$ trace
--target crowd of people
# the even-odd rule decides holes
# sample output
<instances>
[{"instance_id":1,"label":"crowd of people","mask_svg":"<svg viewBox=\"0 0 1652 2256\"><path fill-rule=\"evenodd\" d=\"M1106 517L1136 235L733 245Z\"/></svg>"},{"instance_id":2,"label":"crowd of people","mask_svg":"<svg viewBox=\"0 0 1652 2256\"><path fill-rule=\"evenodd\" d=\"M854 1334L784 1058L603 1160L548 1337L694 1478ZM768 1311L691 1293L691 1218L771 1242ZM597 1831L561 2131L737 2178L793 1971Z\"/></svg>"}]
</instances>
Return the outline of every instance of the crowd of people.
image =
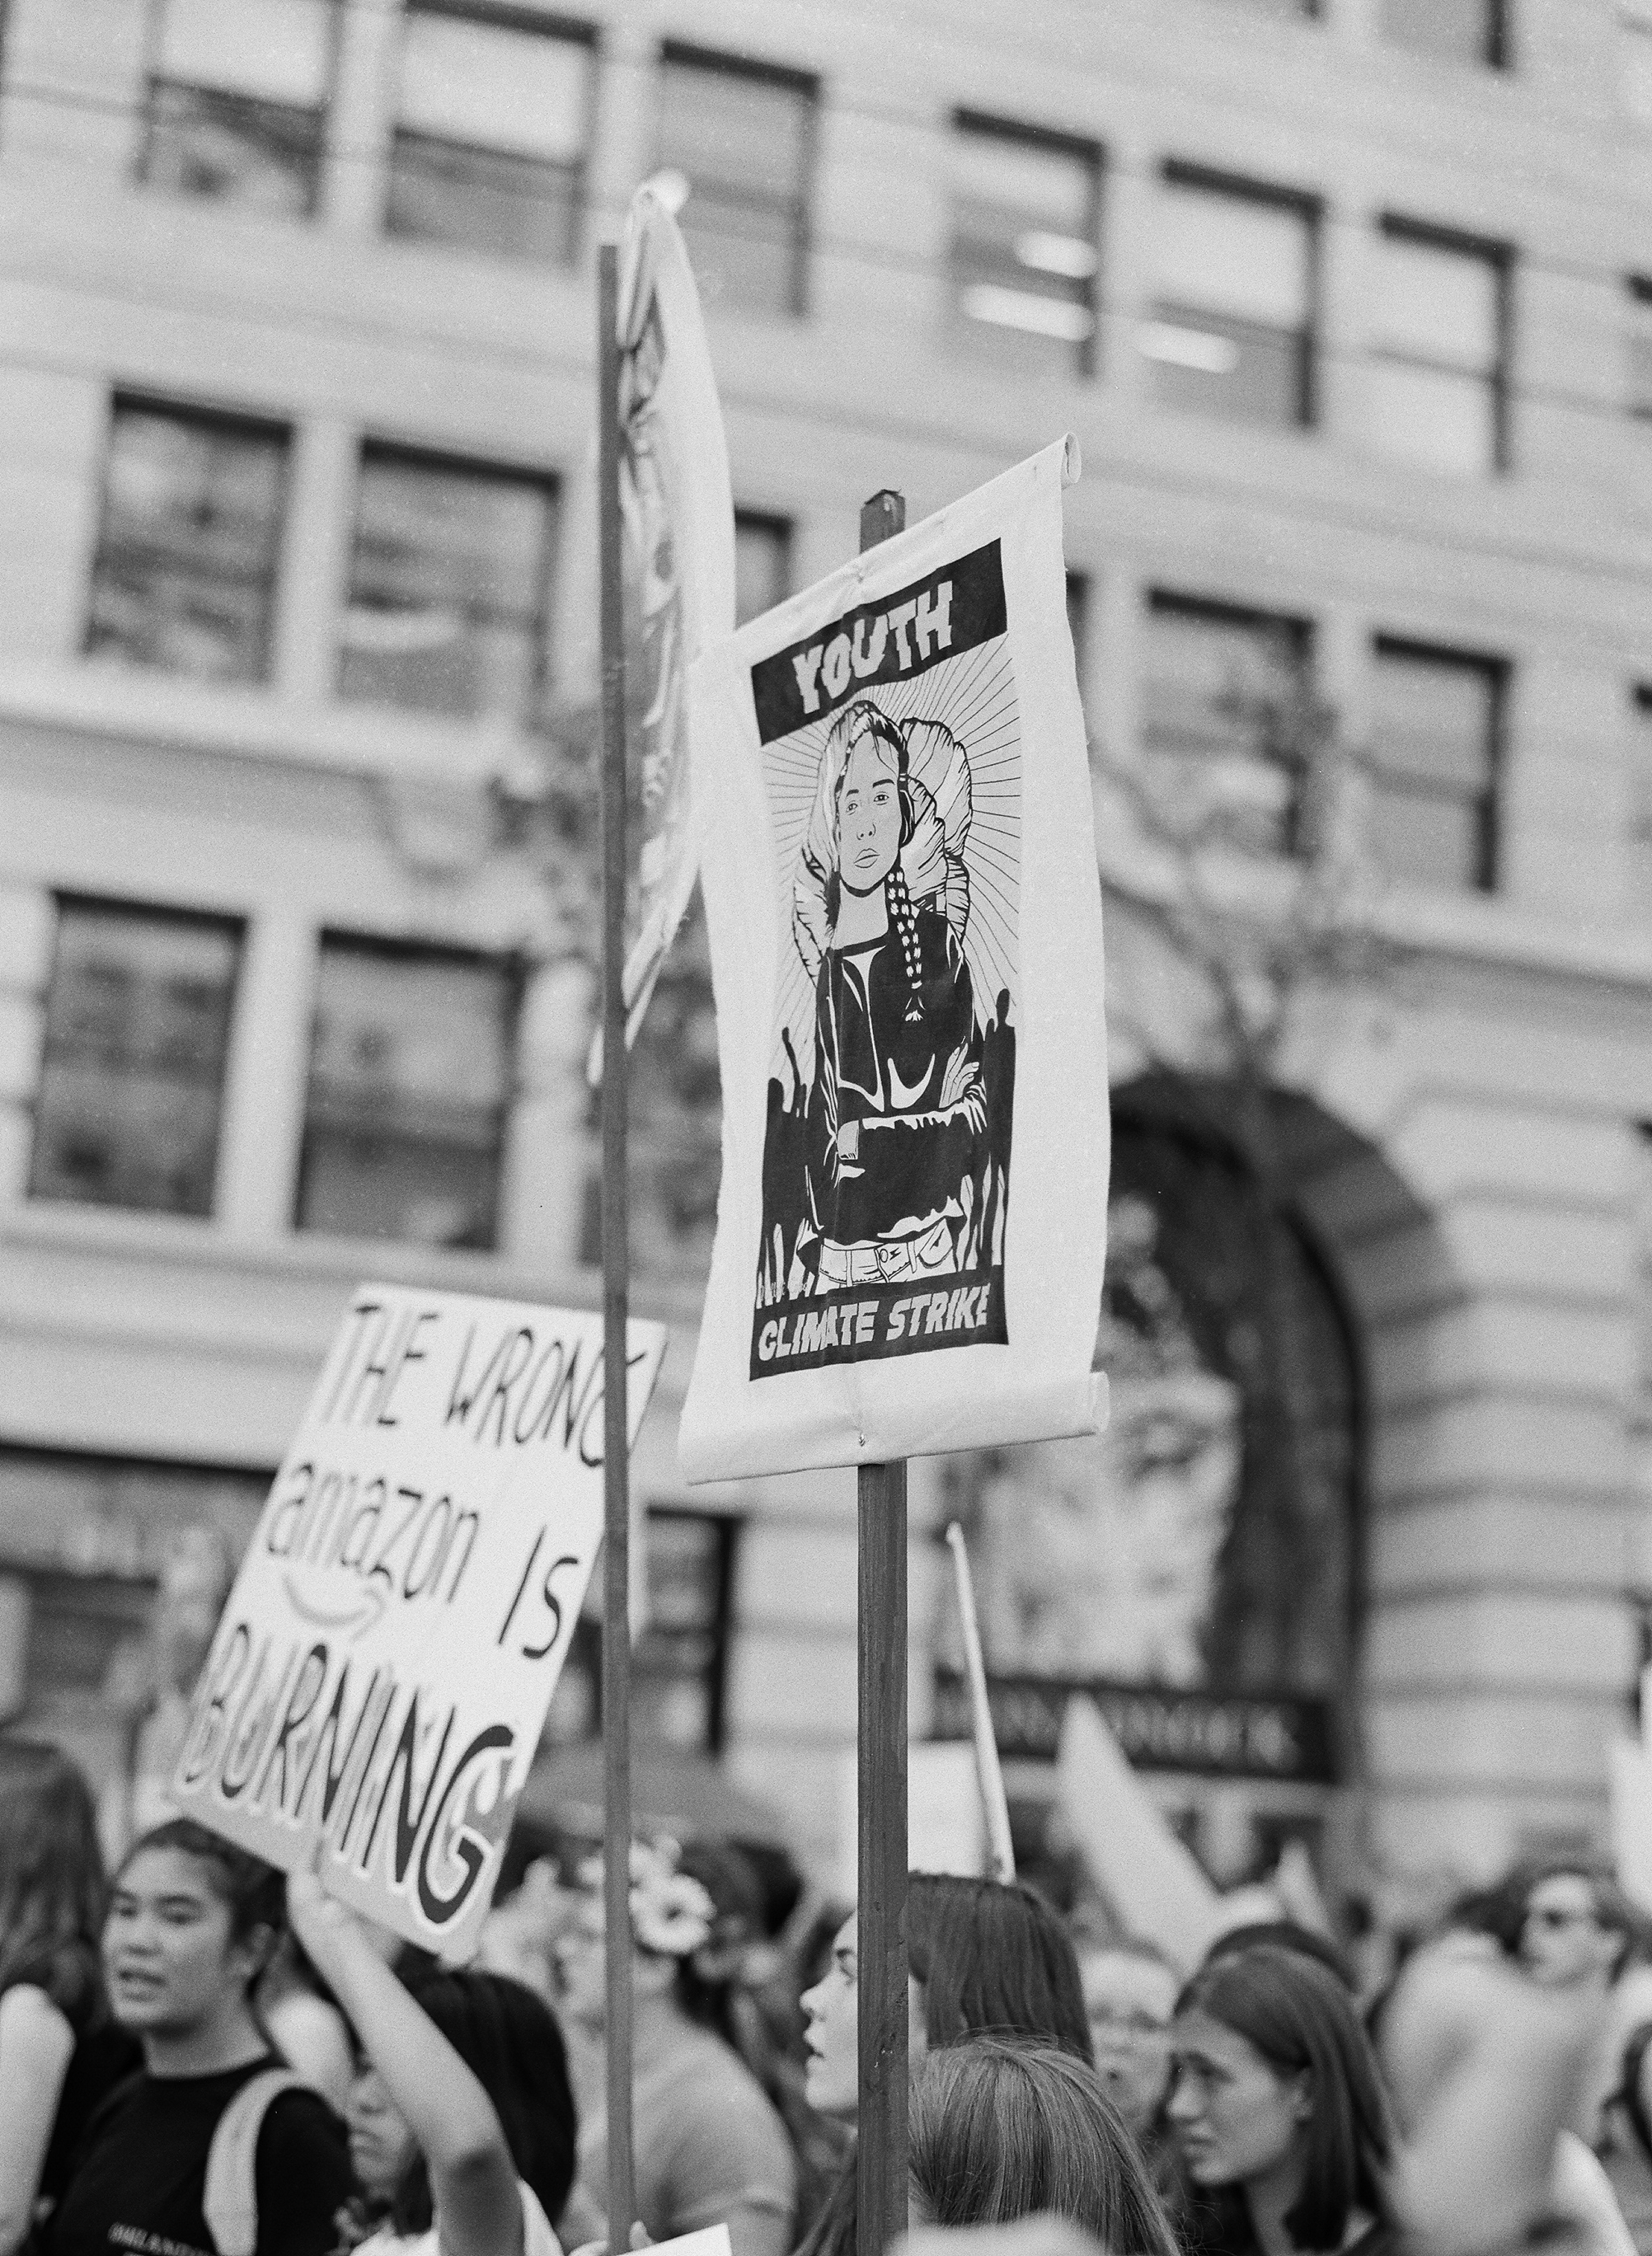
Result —
<instances>
[{"instance_id":1,"label":"crowd of people","mask_svg":"<svg viewBox=\"0 0 1652 2256\"><path fill-rule=\"evenodd\" d=\"M912 2256L936 2256L964 2231L990 2256L1477 2256L1553 2242L1587 2256L1652 2256L1652 1949L1644 1921L1605 1872L1582 1861L1528 1868L1459 1903L1377 1997L1363 1996L1335 1938L1283 1921L1226 1933L1190 1968L1131 1935L1081 1936L1030 1886L915 1873L905 1914L910 1985L908 2202ZM105 1873L93 1799L74 1764L46 1745L0 1739L0 2256L545 2256L607 2250L606 1932L599 1875L570 1841L524 1823L511 1841L476 1963L446 1968L347 1911L312 1873L282 1876L187 1819L162 1817ZM630 1898L636 2245L726 2224L735 2256L850 2256L857 2240L858 1963L854 1912L822 1901L770 1843L635 1844Z\"/></svg>"}]
</instances>

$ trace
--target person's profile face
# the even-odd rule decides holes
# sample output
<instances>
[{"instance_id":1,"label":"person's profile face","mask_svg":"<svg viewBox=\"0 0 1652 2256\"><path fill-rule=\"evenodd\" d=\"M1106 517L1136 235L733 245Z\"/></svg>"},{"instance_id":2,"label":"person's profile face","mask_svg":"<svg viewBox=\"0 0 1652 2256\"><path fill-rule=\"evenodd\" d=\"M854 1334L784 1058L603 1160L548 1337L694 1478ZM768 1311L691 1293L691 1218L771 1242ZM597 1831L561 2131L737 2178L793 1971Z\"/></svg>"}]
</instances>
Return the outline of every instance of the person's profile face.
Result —
<instances>
[{"instance_id":1,"label":"person's profile face","mask_svg":"<svg viewBox=\"0 0 1652 2256\"><path fill-rule=\"evenodd\" d=\"M353 2080L344 2109L352 2166L362 2189L370 2196L384 2199L393 2196L417 2150L413 2133L396 2106L376 2070L369 2062L362 2062Z\"/></svg>"},{"instance_id":2,"label":"person's profile face","mask_svg":"<svg viewBox=\"0 0 1652 2256\"><path fill-rule=\"evenodd\" d=\"M1521 1959L1534 1978L1549 1985L1560 1986L1609 1974L1620 1946L1616 1934L1600 1921L1592 1886L1585 1874L1557 1874L1536 1884L1528 1898L1520 1942Z\"/></svg>"},{"instance_id":3,"label":"person's profile face","mask_svg":"<svg viewBox=\"0 0 1652 2256\"><path fill-rule=\"evenodd\" d=\"M1108 1950L1086 1957L1080 1971L1098 2073L1129 2128L1138 2135L1150 2124L1166 2092L1170 2062L1170 2033L1177 1988L1177 1976L1167 1965L1130 1953Z\"/></svg>"},{"instance_id":4,"label":"person's profile face","mask_svg":"<svg viewBox=\"0 0 1652 2256\"><path fill-rule=\"evenodd\" d=\"M602 1899L592 1891L586 1893L571 1923L564 1929L554 1950L560 2002L571 2018L591 2032L601 2031L606 2020L606 1950Z\"/></svg>"},{"instance_id":5,"label":"person's profile face","mask_svg":"<svg viewBox=\"0 0 1652 2256\"><path fill-rule=\"evenodd\" d=\"M833 1939L831 1960L825 1976L800 1999L806 2020L805 2037L808 2056L805 2075L805 2091L809 2104L819 2113L853 2121L858 2110L858 1922L852 1914Z\"/></svg>"},{"instance_id":6,"label":"person's profile face","mask_svg":"<svg viewBox=\"0 0 1652 2256\"><path fill-rule=\"evenodd\" d=\"M900 846L901 807L894 755L880 739L867 734L854 745L846 765L838 802L840 880L856 894L868 894L883 884L896 865Z\"/></svg>"},{"instance_id":7,"label":"person's profile face","mask_svg":"<svg viewBox=\"0 0 1652 2256\"><path fill-rule=\"evenodd\" d=\"M229 1907L212 1888L207 1868L200 1859L177 1848L152 1848L133 1855L116 1881L102 1938L102 1955L111 2006L121 2025L138 2034L177 2034L198 2027L221 2006L227 1990L243 1992L256 1970L257 1953L250 1945L231 1943Z\"/></svg>"},{"instance_id":8,"label":"person's profile face","mask_svg":"<svg viewBox=\"0 0 1652 2256\"><path fill-rule=\"evenodd\" d=\"M1209 2014L1195 2010L1178 2017L1171 2030L1171 2084L1167 2111L1189 2174L1201 2188L1241 2186L1276 2169L1302 2148L1311 2106L1302 2077L1282 2075L1248 2040Z\"/></svg>"}]
</instances>

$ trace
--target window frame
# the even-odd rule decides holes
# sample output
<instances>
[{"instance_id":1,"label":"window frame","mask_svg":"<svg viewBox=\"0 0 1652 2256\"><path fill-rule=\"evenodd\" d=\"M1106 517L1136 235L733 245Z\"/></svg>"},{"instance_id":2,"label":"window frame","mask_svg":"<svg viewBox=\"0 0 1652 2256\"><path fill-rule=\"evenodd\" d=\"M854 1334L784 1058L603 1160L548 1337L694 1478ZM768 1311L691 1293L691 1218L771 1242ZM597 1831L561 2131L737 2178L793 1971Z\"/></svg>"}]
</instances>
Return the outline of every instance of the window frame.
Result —
<instances>
[{"instance_id":1,"label":"window frame","mask_svg":"<svg viewBox=\"0 0 1652 2256\"><path fill-rule=\"evenodd\" d=\"M1512 11L1508 0L1479 0L1483 10L1484 35L1480 53L1467 67L1509 72L1514 69ZM1388 37L1383 26L1379 0L1378 18L1374 28L1377 44L1387 52L1409 55L1425 67L1438 67L1452 60Z\"/></svg>"},{"instance_id":2,"label":"window frame","mask_svg":"<svg viewBox=\"0 0 1652 2256\"><path fill-rule=\"evenodd\" d=\"M1493 406L1493 476L1508 476L1513 470L1511 403L1514 350L1515 245L1445 223L1416 220L1387 208L1377 215L1376 231L1383 242L1409 243L1476 260L1492 268L1495 281L1494 363L1489 379ZM1462 375L1463 370L1446 362L1399 355L1377 343L1371 353L1374 363L1425 369L1436 373Z\"/></svg>"},{"instance_id":3,"label":"window frame","mask_svg":"<svg viewBox=\"0 0 1652 2256\"><path fill-rule=\"evenodd\" d=\"M1161 183L1290 214L1302 222L1305 257L1305 326L1300 334L1296 419L1284 426L1253 423L1252 429L1317 430L1320 422L1322 382L1319 363L1324 308L1324 243L1325 201L1323 193L1269 182L1196 161L1167 157L1158 170Z\"/></svg>"},{"instance_id":4,"label":"window frame","mask_svg":"<svg viewBox=\"0 0 1652 2256\"><path fill-rule=\"evenodd\" d=\"M38 1206L67 1206L120 1213L160 1216L171 1221L210 1226L215 1223L223 1151L225 1109L234 1070L243 976L250 920L247 915L121 894L97 893L61 886L52 892L53 920L52 955L41 995L41 1035L39 1068L32 1093L25 1107L31 1127L29 1156L23 1192L24 1202ZM36 1171L47 1073L53 1056L51 1038L53 994L60 967L64 914L76 911L91 912L137 924L185 926L216 932L233 942L233 967L228 986L222 1054L220 1062L206 1205L200 1209L77 1198L37 1189Z\"/></svg>"},{"instance_id":5,"label":"window frame","mask_svg":"<svg viewBox=\"0 0 1652 2256\"><path fill-rule=\"evenodd\" d=\"M657 162L668 162L660 151L664 115L664 72L671 67L695 69L780 88L802 97L803 112L798 185L791 201L792 255L789 304L781 310L783 318L805 320L811 312L809 285L815 247L814 204L819 170L822 81L819 74L803 67L714 47L692 40L669 37L660 39L656 53L657 94L654 138ZM734 302L729 308L749 318L762 318L769 309Z\"/></svg>"},{"instance_id":6,"label":"window frame","mask_svg":"<svg viewBox=\"0 0 1652 2256\"><path fill-rule=\"evenodd\" d=\"M500 718L486 707L471 714L453 714L426 706L390 703L346 691L344 685L347 616L355 599L355 573L360 539L364 472L370 458L377 456L436 471L537 487L549 504L540 570L538 625L533 672L524 709L509 716L510 725L519 733L529 734L542 726L545 695L553 672L551 638L555 621L563 539L566 478L560 469L480 456L359 429L356 434L353 508L345 572L337 615L337 646L333 694L344 706L416 714L457 725L475 725Z\"/></svg>"},{"instance_id":7,"label":"window frame","mask_svg":"<svg viewBox=\"0 0 1652 2256\"><path fill-rule=\"evenodd\" d=\"M1196 617L1230 626L1279 631L1294 644L1304 687L1311 696L1314 689L1318 621L1309 614L1276 610L1240 600L1188 593L1153 582L1141 589L1141 610L1144 622L1156 613L1183 617ZM1281 812L1278 841L1271 850L1274 858L1288 862L1301 857L1304 807L1304 777L1287 775L1288 793ZM1138 752L1147 760L1156 755L1149 737L1149 717L1146 691L1149 677L1147 666L1142 666L1138 687ZM1218 758L1199 753L1170 757Z\"/></svg>"},{"instance_id":8,"label":"window frame","mask_svg":"<svg viewBox=\"0 0 1652 2256\"><path fill-rule=\"evenodd\" d=\"M509 31L519 31L579 45L586 50L587 64L581 147L572 192L573 212L566 258L557 263L565 271L577 268L585 250L590 208L591 169L599 120L602 25L590 18L518 4L513 0L403 0L397 37L404 37L406 21L417 15L442 17ZM532 264L531 255L491 250L488 247L394 231L388 222L397 140L403 134L466 154L482 157L517 154L486 145L418 133L401 123L398 81L395 102L389 106L383 164L383 204L380 216L380 232L384 240L464 256L499 258L517 264ZM522 163L547 165L550 160L524 158Z\"/></svg>"},{"instance_id":9,"label":"window frame","mask_svg":"<svg viewBox=\"0 0 1652 2256\"><path fill-rule=\"evenodd\" d=\"M1630 307L1638 310L1645 327L1647 345L1652 350L1652 271L1630 271L1624 276L1625 291ZM1652 421L1652 367L1648 367L1648 381L1644 395L1637 394L1632 380L1627 384L1626 411L1633 420ZM1635 339L1634 316L1633 313L1626 344L1632 346ZM1627 373L1632 377L1632 356L1626 352Z\"/></svg>"},{"instance_id":10,"label":"window frame","mask_svg":"<svg viewBox=\"0 0 1652 2256\"><path fill-rule=\"evenodd\" d=\"M777 603L787 601L795 589L795 553L798 522L792 516L770 510L749 507L736 503L734 510L736 545L742 526L774 538L782 565L782 577L786 584Z\"/></svg>"},{"instance_id":11,"label":"window frame","mask_svg":"<svg viewBox=\"0 0 1652 2256\"><path fill-rule=\"evenodd\" d=\"M1067 130L1009 117L968 105L957 105L951 113L947 129L953 136L975 136L1076 160L1086 166L1090 177L1087 242L1095 252L1096 268L1088 279L1088 307L1093 323L1087 337L1067 349L1074 355L1073 376L1080 382L1094 381L1100 372L1104 246L1101 235L1106 209L1107 147L1100 139ZM949 309L954 320L968 321L959 307L951 240L947 255Z\"/></svg>"},{"instance_id":12,"label":"window frame","mask_svg":"<svg viewBox=\"0 0 1652 2256\"><path fill-rule=\"evenodd\" d=\"M299 1133L293 1166L289 1226L293 1235L351 1243L412 1246L432 1257L453 1251L499 1255L512 1120L524 1091L520 1055L520 1037L531 963L522 951L497 951L463 943L359 930L327 923L315 933ZM408 963L439 962L467 968L482 968L502 975L504 989L504 1083L496 1108L492 1198L487 1244L482 1247L449 1247L402 1237L377 1236L363 1238L304 1217L305 1197L312 1163L311 1096L314 1071L315 1041L326 954L330 946L352 954Z\"/></svg>"},{"instance_id":13,"label":"window frame","mask_svg":"<svg viewBox=\"0 0 1652 2256\"><path fill-rule=\"evenodd\" d=\"M1409 660L1445 671L1474 672L1486 680L1489 689L1485 781L1473 796L1475 821L1475 872L1472 884L1461 889L1466 893L1496 896L1502 857L1502 807L1508 701L1513 666L1508 658L1455 645L1435 644L1410 636L1379 631L1373 632L1368 646L1374 677L1384 656ZM1407 786L1412 796L1460 803L1463 794L1420 784ZM1374 779L1380 779L1382 765L1374 754L1369 765Z\"/></svg>"},{"instance_id":14,"label":"window frame","mask_svg":"<svg viewBox=\"0 0 1652 2256\"><path fill-rule=\"evenodd\" d=\"M197 81L177 79L165 70L165 17L171 0L147 0L141 53L140 135L131 161L131 177L137 185L150 188L149 162L157 124L154 109L157 88L187 90L264 109L279 110L292 117L314 116L316 134L313 169L301 211L292 216L311 222L320 215L325 200L331 110L336 95L344 36L346 0L325 0L328 16L328 47L325 91L312 112L308 106L282 102L228 88L214 88ZM236 199L185 195L178 201L223 203L235 208ZM0 0L0 36L4 35L5 0ZM257 215L274 220L278 215L264 212Z\"/></svg>"}]
</instances>

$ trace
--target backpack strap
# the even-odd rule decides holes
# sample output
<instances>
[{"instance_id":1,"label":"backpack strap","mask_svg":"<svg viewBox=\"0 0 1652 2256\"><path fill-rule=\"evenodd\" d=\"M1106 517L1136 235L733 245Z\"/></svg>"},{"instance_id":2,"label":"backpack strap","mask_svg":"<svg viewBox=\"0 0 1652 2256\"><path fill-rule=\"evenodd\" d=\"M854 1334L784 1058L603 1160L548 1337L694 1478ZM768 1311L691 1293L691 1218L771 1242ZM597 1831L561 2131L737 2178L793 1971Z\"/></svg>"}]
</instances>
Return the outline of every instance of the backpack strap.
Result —
<instances>
[{"instance_id":1,"label":"backpack strap","mask_svg":"<svg viewBox=\"0 0 1652 2256\"><path fill-rule=\"evenodd\" d=\"M1630 2034L1623 2051L1619 2087L1605 2104L1620 2104L1633 2131L1644 2160L1652 2166L1652 2129L1642 2090L1642 2077L1648 2048L1652 2050L1652 2020L1641 2023Z\"/></svg>"},{"instance_id":2,"label":"backpack strap","mask_svg":"<svg viewBox=\"0 0 1652 2256\"><path fill-rule=\"evenodd\" d=\"M217 2256L255 2256L258 2226L256 2166L258 2140L270 2105L287 2090L309 2089L302 2078L285 2067L273 2066L253 2076L235 2093L214 2128L208 2152L202 2210Z\"/></svg>"}]
</instances>

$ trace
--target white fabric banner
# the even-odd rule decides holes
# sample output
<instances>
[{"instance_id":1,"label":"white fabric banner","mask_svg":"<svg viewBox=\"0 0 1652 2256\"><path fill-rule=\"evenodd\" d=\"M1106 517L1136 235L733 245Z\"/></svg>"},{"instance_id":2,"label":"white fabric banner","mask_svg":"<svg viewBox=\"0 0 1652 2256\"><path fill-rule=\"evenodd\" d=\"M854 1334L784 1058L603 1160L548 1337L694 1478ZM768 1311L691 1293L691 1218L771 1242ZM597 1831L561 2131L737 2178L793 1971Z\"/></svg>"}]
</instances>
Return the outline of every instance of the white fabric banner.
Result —
<instances>
[{"instance_id":1,"label":"white fabric banner","mask_svg":"<svg viewBox=\"0 0 1652 2256\"><path fill-rule=\"evenodd\" d=\"M733 504L724 428L694 280L680 230L656 192L645 184L633 198L624 246L620 309L622 361L621 497L628 583L628 665L634 710L641 705L639 930L623 969L629 1042L634 1041L659 969L690 899L696 873L690 821L685 672L701 648L732 633L735 614L735 553Z\"/></svg>"},{"instance_id":2,"label":"white fabric banner","mask_svg":"<svg viewBox=\"0 0 1652 2256\"><path fill-rule=\"evenodd\" d=\"M690 673L693 796L714 967L723 1100L723 1174L710 1282L679 1444L691 1483L1094 1432L1105 1415L1105 1380L1092 1373L1105 1251L1108 1148L1100 902L1086 746L1065 606L1059 495L1076 451L1067 441L868 553L704 653Z\"/></svg>"}]
</instances>

